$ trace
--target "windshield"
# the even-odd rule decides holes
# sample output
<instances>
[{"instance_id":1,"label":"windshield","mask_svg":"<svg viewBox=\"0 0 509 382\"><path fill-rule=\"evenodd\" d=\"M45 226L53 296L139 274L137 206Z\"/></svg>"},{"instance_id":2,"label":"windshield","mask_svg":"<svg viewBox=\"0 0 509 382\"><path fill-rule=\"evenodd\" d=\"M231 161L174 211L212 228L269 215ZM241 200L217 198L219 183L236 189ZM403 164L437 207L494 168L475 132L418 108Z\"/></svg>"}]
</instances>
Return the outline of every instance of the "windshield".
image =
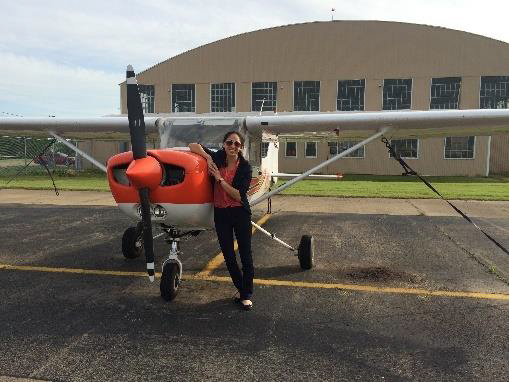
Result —
<instances>
[{"instance_id":1,"label":"windshield","mask_svg":"<svg viewBox=\"0 0 509 382\"><path fill-rule=\"evenodd\" d=\"M240 131L242 120L237 118L230 118L228 119L189 120L168 120L164 122L164 125L160 132L161 142L161 148L183 147L187 147L189 143L199 143L208 148L213 149L221 149L223 140L225 134L230 131Z\"/></svg>"}]
</instances>

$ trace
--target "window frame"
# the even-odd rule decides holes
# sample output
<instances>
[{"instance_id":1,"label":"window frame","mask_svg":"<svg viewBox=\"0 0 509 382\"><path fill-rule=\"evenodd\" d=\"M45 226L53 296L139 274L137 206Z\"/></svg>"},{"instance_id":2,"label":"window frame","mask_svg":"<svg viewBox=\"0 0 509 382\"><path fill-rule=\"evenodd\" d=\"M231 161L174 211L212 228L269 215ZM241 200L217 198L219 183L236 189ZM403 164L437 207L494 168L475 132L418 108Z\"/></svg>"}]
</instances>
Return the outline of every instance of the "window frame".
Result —
<instances>
[{"instance_id":1,"label":"window frame","mask_svg":"<svg viewBox=\"0 0 509 382\"><path fill-rule=\"evenodd\" d=\"M479 95L478 99L479 103L479 109L490 109L488 108L483 108L481 102L481 95L483 78L490 77L507 77L509 82L509 75L501 76L502 75L494 76L482 76L482 74L479 78ZM507 108L509 108L509 85L506 89L506 97L508 98L506 101ZM496 107L496 109L503 109L505 108L500 108Z\"/></svg>"},{"instance_id":2,"label":"window frame","mask_svg":"<svg viewBox=\"0 0 509 382\"><path fill-rule=\"evenodd\" d=\"M462 81L464 79L460 76L449 76L445 77L431 77L430 81L429 94L429 110L456 110L460 109L461 102L462 88ZM436 109L436 108L432 109L431 106L432 98L432 94L433 80L436 79L444 79L447 78L459 78L459 88L457 104L457 108L440 108Z\"/></svg>"},{"instance_id":3,"label":"window frame","mask_svg":"<svg viewBox=\"0 0 509 382\"><path fill-rule=\"evenodd\" d=\"M359 148L350 154L339 159L365 159L366 155L366 145L365 145L360 148ZM362 141L354 140L348 140L344 139L346 140L337 140L337 150L339 155L339 143L342 142L355 142L353 145L342 151L341 152L345 151L350 148L354 145L359 143ZM363 156L350 156L356 151L361 150L362 148Z\"/></svg>"},{"instance_id":4,"label":"window frame","mask_svg":"<svg viewBox=\"0 0 509 382\"><path fill-rule=\"evenodd\" d=\"M174 111L173 89L174 84L175 85L193 85L193 98L194 110L189 112L194 113L196 113L196 84L194 83L171 83L170 86L170 109L172 113L182 113L181 111L177 112Z\"/></svg>"},{"instance_id":5,"label":"window frame","mask_svg":"<svg viewBox=\"0 0 509 382\"><path fill-rule=\"evenodd\" d=\"M363 79L359 79L341 80L337 80L336 83L336 111L354 112L358 112L365 111L366 99L366 80L364 77ZM340 82L344 82L346 81L364 81L362 107L363 105L362 110L358 110L348 111L338 109L339 91L339 86Z\"/></svg>"},{"instance_id":6,"label":"window frame","mask_svg":"<svg viewBox=\"0 0 509 382\"><path fill-rule=\"evenodd\" d=\"M382 88L382 111L406 110L412 110L414 99L413 94L414 86L413 88L414 78L412 77L408 78L389 78L383 79ZM410 95L410 104L408 108L404 108L400 109L401 108L393 109L385 109L384 106L384 99L385 81L387 81L388 80L410 80L410 88L411 86Z\"/></svg>"},{"instance_id":7,"label":"window frame","mask_svg":"<svg viewBox=\"0 0 509 382\"><path fill-rule=\"evenodd\" d=\"M260 141L260 152L261 158L266 158L268 154L270 144L271 143L267 141L267 142L262 141L261 143ZM266 145L265 154L265 156L263 155L264 149L263 150L264 145Z\"/></svg>"},{"instance_id":8,"label":"window frame","mask_svg":"<svg viewBox=\"0 0 509 382\"><path fill-rule=\"evenodd\" d=\"M289 140L285 141L285 158L298 158L298 148L297 141L287 141ZM293 156L288 156L287 153L287 149L288 143L294 143L295 145L295 155Z\"/></svg>"},{"instance_id":9,"label":"window frame","mask_svg":"<svg viewBox=\"0 0 509 382\"><path fill-rule=\"evenodd\" d=\"M214 83L210 83L209 86L209 109L211 113L226 113L230 112L231 113L236 113L237 97L236 82L216 82ZM212 86L215 85L220 85L223 84L233 84L233 89L234 93L233 102L231 109L235 109L234 110L226 111L212 111Z\"/></svg>"},{"instance_id":10,"label":"window frame","mask_svg":"<svg viewBox=\"0 0 509 382\"><path fill-rule=\"evenodd\" d=\"M447 138L455 138L453 137L444 137L443 143L444 143L443 155L443 159L446 160L476 160L475 153L477 137L473 135L474 139L472 150L472 157L470 158L447 158L446 155L446 148ZM465 136L469 138L473 136Z\"/></svg>"},{"instance_id":11,"label":"window frame","mask_svg":"<svg viewBox=\"0 0 509 382\"><path fill-rule=\"evenodd\" d=\"M260 112L260 110L253 110L253 84L256 83L274 83L276 84L275 89L275 95L274 102L275 104L273 110L266 110L268 111L272 111L277 114L277 106L278 86L278 82L276 81L253 81L251 82L250 101L250 110L253 112Z\"/></svg>"},{"instance_id":12,"label":"window frame","mask_svg":"<svg viewBox=\"0 0 509 382\"><path fill-rule=\"evenodd\" d=\"M156 113L156 96L155 85L153 84L138 84L138 91L140 95L140 100L142 104L142 109L144 114L151 114ZM146 110L145 109L143 104L143 100L141 96L141 93L145 93L140 90L141 85L143 87L152 87L153 91L153 95L151 96L147 96L147 99L153 98L152 99L152 103L153 109L152 111ZM150 104L147 100L147 110Z\"/></svg>"},{"instance_id":13,"label":"window frame","mask_svg":"<svg viewBox=\"0 0 509 382\"><path fill-rule=\"evenodd\" d=\"M305 141L304 150L305 158L317 158L318 156L318 141ZM315 155L313 156L308 156L307 153L307 147L308 143L314 143L315 147Z\"/></svg>"},{"instance_id":14,"label":"window frame","mask_svg":"<svg viewBox=\"0 0 509 382\"><path fill-rule=\"evenodd\" d=\"M302 112L313 113L318 111L319 112L321 108L321 91L322 89L321 84L321 80L293 80L292 95L292 110L295 111ZM295 107L295 82L318 82L319 86L318 109L319 110L296 110Z\"/></svg>"},{"instance_id":15,"label":"window frame","mask_svg":"<svg viewBox=\"0 0 509 382\"><path fill-rule=\"evenodd\" d=\"M419 156L420 148L420 139L418 138L405 138L403 139L391 139L390 141L391 147L392 145L393 147L392 142L395 141L416 140L417 141L416 156L417 157L411 157L401 156L402 159L416 160L419 159L420 155ZM394 159L389 152L388 155L390 159Z\"/></svg>"}]
</instances>

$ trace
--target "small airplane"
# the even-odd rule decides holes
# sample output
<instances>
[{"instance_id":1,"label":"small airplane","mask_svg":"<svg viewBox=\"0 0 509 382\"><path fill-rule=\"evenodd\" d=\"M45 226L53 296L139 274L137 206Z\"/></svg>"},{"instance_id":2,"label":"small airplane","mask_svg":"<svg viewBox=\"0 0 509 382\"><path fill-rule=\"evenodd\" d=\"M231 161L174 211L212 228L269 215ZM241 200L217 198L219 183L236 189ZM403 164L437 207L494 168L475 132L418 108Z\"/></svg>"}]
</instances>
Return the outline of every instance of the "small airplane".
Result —
<instances>
[{"instance_id":1,"label":"small airplane","mask_svg":"<svg viewBox=\"0 0 509 382\"><path fill-rule=\"evenodd\" d=\"M145 255L147 272L150 280L154 282L155 274L152 227L155 223L161 231L170 247L169 255L163 263L160 286L161 296L169 302L176 297L182 277L183 267L179 257L181 253L179 246L181 238L213 228L213 188L205 159L187 149L188 143L197 142L210 148L221 148L223 134L235 129L245 136L245 157L251 162L253 173L248 198L252 206L267 200L269 210L271 197L306 177L332 178L336 175L313 175L314 173L374 140L386 136L393 138L422 138L436 136L492 135L509 133L509 109L486 109L464 110L357 112L253 114L229 113L223 115L209 114L144 116L134 69L129 65L126 72L128 116L115 116L92 118L0 118L0 131L4 134L27 135L49 135L74 150L106 173L112 194L119 208L137 223L125 230L122 240L122 255L130 259ZM278 177L290 177L295 174L277 173L278 134L310 132L323 132L361 140L357 144L288 181L282 186L271 190ZM110 158L105 166L63 138L92 138L123 139L128 131L133 151L121 153ZM310 235L303 235L298 248L294 248L252 222L256 228L295 253L302 269L312 269L314 262L314 238ZM160 149L146 150L146 136L159 136ZM267 155L262 159L261 140L268 142Z\"/></svg>"}]
</instances>

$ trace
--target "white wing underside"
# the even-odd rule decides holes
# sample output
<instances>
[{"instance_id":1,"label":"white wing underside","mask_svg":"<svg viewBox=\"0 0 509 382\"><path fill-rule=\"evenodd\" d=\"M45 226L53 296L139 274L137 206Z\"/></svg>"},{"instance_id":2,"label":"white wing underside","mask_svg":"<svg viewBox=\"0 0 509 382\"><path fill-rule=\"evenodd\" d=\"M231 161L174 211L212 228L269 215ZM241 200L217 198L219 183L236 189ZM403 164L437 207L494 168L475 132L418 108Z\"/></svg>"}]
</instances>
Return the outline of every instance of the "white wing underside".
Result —
<instances>
[{"instance_id":1,"label":"white wing underside","mask_svg":"<svg viewBox=\"0 0 509 382\"><path fill-rule=\"evenodd\" d=\"M363 138L371 135L383 128L390 128L389 136L404 138L442 136L492 135L509 133L509 109L476 109L472 110L406 111L363 112L341 113L309 113L303 114L287 113L256 115L249 113L201 114L188 114L184 115L164 114L145 116L147 134L153 137L159 135L159 131L169 124L183 124L187 121L212 125L223 120L236 120L245 127L250 133L259 134L263 131L275 134L301 134L306 133L335 134L342 137ZM0 118L0 133L4 135L23 135L46 136L49 130L67 138L114 139L120 140L129 139L129 130L127 116L112 116L110 117L84 118Z\"/></svg>"},{"instance_id":2,"label":"white wing underside","mask_svg":"<svg viewBox=\"0 0 509 382\"><path fill-rule=\"evenodd\" d=\"M365 138L384 128L390 128L390 136L404 138L442 136L492 135L509 133L509 109L478 109L474 110L406 111L363 112L349 113L327 113L302 115L250 116L246 117L246 125L249 131L258 129L276 134L291 134L309 132L325 132L334 133L343 137Z\"/></svg>"}]
</instances>

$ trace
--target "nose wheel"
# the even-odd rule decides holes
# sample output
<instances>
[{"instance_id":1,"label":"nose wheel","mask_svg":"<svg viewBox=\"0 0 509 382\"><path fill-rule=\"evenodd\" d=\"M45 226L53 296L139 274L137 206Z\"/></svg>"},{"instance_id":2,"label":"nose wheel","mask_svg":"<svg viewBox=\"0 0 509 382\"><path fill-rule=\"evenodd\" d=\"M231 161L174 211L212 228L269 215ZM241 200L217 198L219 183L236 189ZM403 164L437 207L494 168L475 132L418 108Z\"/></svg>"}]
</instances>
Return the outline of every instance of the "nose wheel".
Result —
<instances>
[{"instance_id":1,"label":"nose wheel","mask_svg":"<svg viewBox=\"0 0 509 382\"><path fill-rule=\"evenodd\" d=\"M175 262L166 262L163 266L161 279L160 286L161 297L165 300L170 301L174 300L177 295L181 280L180 276L181 272L179 265Z\"/></svg>"},{"instance_id":2,"label":"nose wheel","mask_svg":"<svg viewBox=\"0 0 509 382\"><path fill-rule=\"evenodd\" d=\"M182 279L182 264L178 256L183 253L180 250L180 240L185 236L191 235L192 236L197 236L201 231L191 231L183 232L171 227L162 225L162 229L166 234L165 240L170 246L170 253L168 257L164 262L162 268L162 272L160 286L161 297L168 302L174 300L177 295Z\"/></svg>"}]
</instances>

